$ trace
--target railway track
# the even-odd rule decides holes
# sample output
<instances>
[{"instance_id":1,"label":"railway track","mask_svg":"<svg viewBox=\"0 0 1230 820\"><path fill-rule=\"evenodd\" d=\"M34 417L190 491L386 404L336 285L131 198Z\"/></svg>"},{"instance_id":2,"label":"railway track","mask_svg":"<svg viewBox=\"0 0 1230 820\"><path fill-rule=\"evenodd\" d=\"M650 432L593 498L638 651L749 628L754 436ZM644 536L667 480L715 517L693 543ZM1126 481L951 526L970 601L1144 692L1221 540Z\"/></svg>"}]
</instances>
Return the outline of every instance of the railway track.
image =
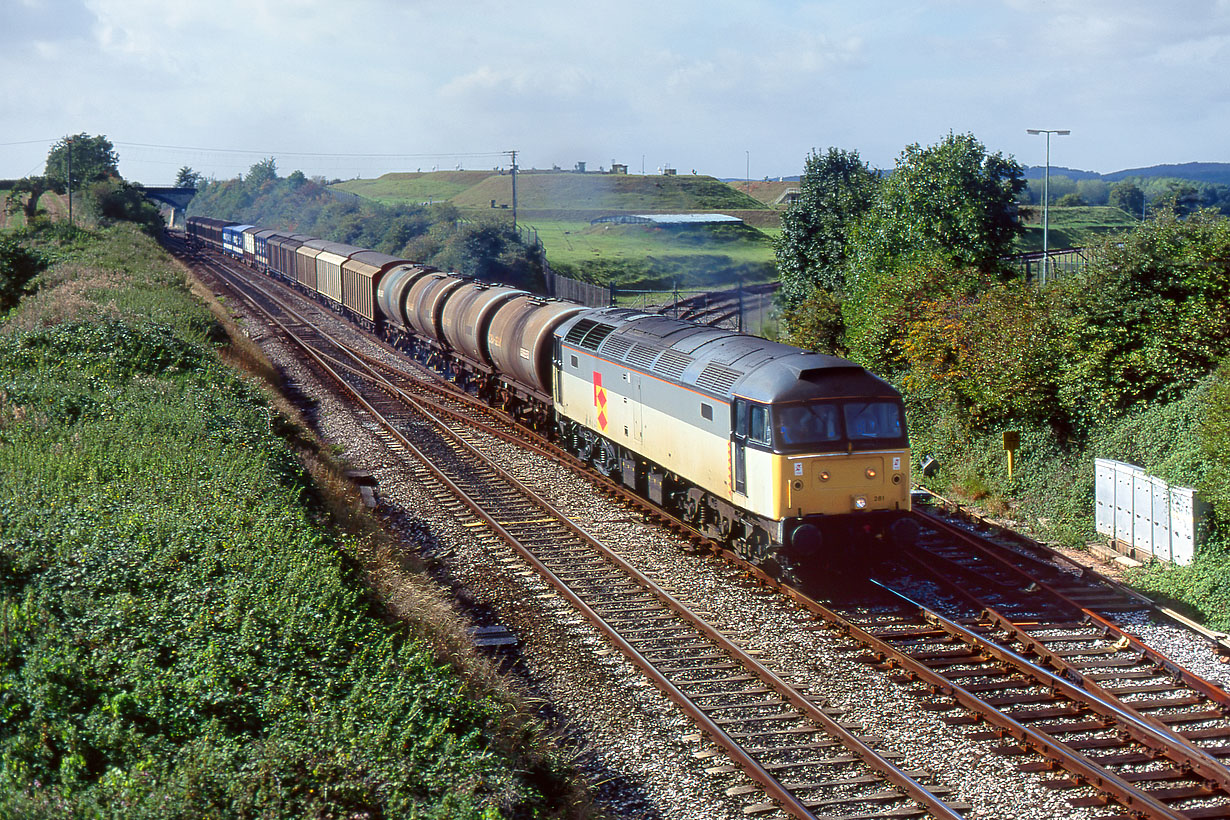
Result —
<instances>
[{"instance_id":1,"label":"railway track","mask_svg":"<svg viewBox=\"0 0 1230 820\"><path fill-rule=\"evenodd\" d=\"M1013 544L990 540L965 524L920 516L924 533L911 576L927 574L949 599L948 616L876 587L876 604L827 608L796 590L782 590L869 655L867 659L903 683L930 692L923 706L942 713L951 726L970 726L973 738L997 742L1000 753L1041 755L1024 763L1024 771L1054 771L1053 788L1096 787L1098 796L1077 798L1075 805L1106 805L1110 816L1230 818L1230 793L1224 761L1230 754L1226 692L1179 667L1114 625L1111 616L1141 609L1140 597ZM581 538L553 552L556 539L518 528L554 515L541 505L479 512L490 489L509 478L483 475L458 492L438 475L421 476L438 485L441 499L486 528L552 583L571 589L563 594L675 701L756 785L744 786L767 797L747 807L754 813L780 806L792 811L904 816L947 811L937 796L909 801L884 773L893 768L888 756L854 774L844 768L867 764L872 745L810 697L794 690L736 646L722 646L722 633L686 607L648 579L637 580L614 554ZM561 463L580 463L465 395L360 356L334 351L320 354L339 373L394 402L392 429L424 430L428 422L398 416L413 393L433 412L475 432L456 433L463 442L487 434L529 446ZM843 807L814 794L814 790L863 788L864 801ZM453 457L462 478L471 474L477 456L469 450ZM416 453L409 440L389 432L392 446ZM591 474L586 478L619 495L621 487ZM767 584L772 581L748 566L744 569ZM707 546L734 561L719 545ZM905 773L907 787L919 785Z\"/></svg>"},{"instance_id":2,"label":"railway track","mask_svg":"<svg viewBox=\"0 0 1230 820\"><path fill-rule=\"evenodd\" d=\"M995 753L1013 755L1039 754L1043 759L1026 763L1022 770L1061 772L1047 784L1057 789L1093 785L1101 795L1073 799L1074 806L1115 805L1124 816L1210 818L1230 816L1230 772L1211 754L1116 696L1138 685L1121 671L1091 674L1088 679L1107 684L1101 691L1052 671L1028 656L1029 647L1011 645L1029 631L991 611L972 618L950 619L906 597L888 592L877 602L823 616L869 651L868 662L894 674L900 684L921 683L926 693L923 708L945 713L945 723L970 727L973 739L998 741ZM1070 629L1081 625L1049 623L1045 630ZM1156 708L1169 708L1170 699L1162 699Z\"/></svg>"},{"instance_id":3,"label":"railway track","mask_svg":"<svg viewBox=\"0 0 1230 820\"><path fill-rule=\"evenodd\" d=\"M779 283L770 282L751 285L741 288L702 294L679 300L669 305L662 306L656 309L658 313L703 324L714 326L725 326L738 323L738 316L745 299L768 296L776 292Z\"/></svg>"},{"instance_id":4,"label":"railway track","mask_svg":"<svg viewBox=\"0 0 1230 820\"><path fill-rule=\"evenodd\" d=\"M743 811L753 815L781 810L800 819L825 816L958 818L958 809L943 802L944 788L923 786L919 773L903 771L856 726L841 722L840 714L815 701L780 677L685 604L591 536L497 464L488 460L472 442L480 435L455 407L443 413L405 392L262 287L238 281L220 267L214 271L237 288L381 425L392 448L408 453L421 480L434 486L438 499L469 526L480 528L518 555L603 634L693 721L707 739L730 759L731 765L712 767L714 771L741 771L753 783L728 790L729 795L749 800Z\"/></svg>"}]
</instances>

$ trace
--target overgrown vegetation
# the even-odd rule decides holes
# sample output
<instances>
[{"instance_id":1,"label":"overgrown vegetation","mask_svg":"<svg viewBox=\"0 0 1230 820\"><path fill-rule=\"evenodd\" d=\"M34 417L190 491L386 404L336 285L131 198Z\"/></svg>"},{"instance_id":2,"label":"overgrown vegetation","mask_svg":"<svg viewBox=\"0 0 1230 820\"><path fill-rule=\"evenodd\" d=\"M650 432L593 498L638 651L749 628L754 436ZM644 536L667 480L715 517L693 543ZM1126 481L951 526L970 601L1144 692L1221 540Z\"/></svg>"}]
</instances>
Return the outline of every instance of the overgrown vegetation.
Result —
<instances>
[{"instance_id":1,"label":"overgrown vegetation","mask_svg":"<svg viewBox=\"0 0 1230 820\"><path fill-rule=\"evenodd\" d=\"M1230 220L1212 211L1156 210L1148 220L1090 245L1085 270L1050 280L1045 286L1027 285L999 266L995 257L1020 228L1014 200L1020 193L1019 172L991 157L976 163L979 151L970 139L950 137L937 147L906 150L896 171L881 186L877 205L851 222L845 238L851 249L840 278L827 273L814 281L834 283L814 290L784 317L789 339L802 346L846 354L898 385L907 399L914 453L936 458L940 470L925 482L941 493L979 500L995 513L1021 520L1055 540L1078 546L1093 540L1093 459L1100 457L1130 461L1174 484L1194 487L1214 505L1209 546L1189 569L1150 567L1139 582L1181 600L1220 628L1230 627L1230 598L1210 580L1229 573L1230 505L1226 490L1230 469L1230 391L1225 386L1230 366ZM1001 433L1008 429L1022 432L1014 480L1007 480ZM961 178L997 166L999 184L962 184Z\"/></svg>"},{"instance_id":2,"label":"overgrown vegetation","mask_svg":"<svg viewBox=\"0 0 1230 820\"><path fill-rule=\"evenodd\" d=\"M0 817L546 817L567 815L567 781L535 740L536 728L475 669L469 672L440 653L441 640L398 624L364 582L372 549L367 536L339 533L301 459L286 440L304 437L258 390L218 360L226 335L211 314L190 297L181 269L131 226L89 232L36 230L22 239L25 251L57 261L32 280L35 291L0 326Z\"/></svg>"}]
</instances>

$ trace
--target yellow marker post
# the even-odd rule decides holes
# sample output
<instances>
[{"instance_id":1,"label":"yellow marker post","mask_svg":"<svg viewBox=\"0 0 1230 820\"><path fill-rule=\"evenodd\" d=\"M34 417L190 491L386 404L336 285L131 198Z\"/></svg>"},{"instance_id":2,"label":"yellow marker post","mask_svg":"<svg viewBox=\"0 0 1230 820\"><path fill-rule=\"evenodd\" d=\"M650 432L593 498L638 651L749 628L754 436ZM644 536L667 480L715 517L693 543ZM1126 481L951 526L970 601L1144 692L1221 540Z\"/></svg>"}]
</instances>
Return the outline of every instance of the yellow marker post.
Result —
<instances>
[{"instance_id":1,"label":"yellow marker post","mask_svg":"<svg viewBox=\"0 0 1230 820\"><path fill-rule=\"evenodd\" d=\"M1010 481L1013 479L1014 463L1014 456L1015 450L1019 448L1020 440L1020 435L1019 431L1003 431L1003 447L1007 454L1007 463L1008 477Z\"/></svg>"}]
</instances>

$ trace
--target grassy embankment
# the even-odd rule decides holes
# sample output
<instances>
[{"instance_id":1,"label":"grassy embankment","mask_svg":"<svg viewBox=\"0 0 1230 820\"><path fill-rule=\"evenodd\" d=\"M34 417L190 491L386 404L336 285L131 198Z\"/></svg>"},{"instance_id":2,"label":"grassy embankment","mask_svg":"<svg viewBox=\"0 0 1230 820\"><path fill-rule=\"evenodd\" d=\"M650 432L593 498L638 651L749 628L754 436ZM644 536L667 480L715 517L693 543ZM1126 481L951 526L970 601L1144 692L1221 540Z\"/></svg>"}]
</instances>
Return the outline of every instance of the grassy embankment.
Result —
<instances>
[{"instance_id":1,"label":"grassy embankment","mask_svg":"<svg viewBox=\"0 0 1230 820\"><path fill-rule=\"evenodd\" d=\"M1059 207L1051 206L1048 215L1048 248L1055 249L1086 246L1096 241L1098 237L1127 230L1136 226L1140 221L1118 208L1101 206ZM1025 209L1023 223L1026 231L1016 242L1017 252L1041 251L1043 245L1042 210L1040 206Z\"/></svg>"},{"instance_id":2,"label":"grassy embankment","mask_svg":"<svg viewBox=\"0 0 1230 820\"><path fill-rule=\"evenodd\" d=\"M739 282L767 281L776 275L771 234L777 231L777 213L736 188L707 176L661 176L528 172L518 174L518 224L537 230L551 266L561 274L604 285L613 281L620 287L670 289L677 280L681 288L720 289ZM376 180L356 180L338 184L338 188L383 202L451 201L468 219L511 218L511 175L464 171L415 174L388 174ZM590 225L593 218L616 213L707 212L730 214L745 219L745 226L704 226L667 228L639 225Z\"/></svg>"},{"instance_id":3,"label":"grassy embankment","mask_svg":"<svg viewBox=\"0 0 1230 820\"><path fill-rule=\"evenodd\" d=\"M567 816L575 797L566 772L537 728L468 648L454 615L416 570L413 558L368 523L319 445L284 406L229 364L272 377L272 370L214 302L212 314L189 290L184 271L143 234L122 225L86 233L43 229L31 242L56 262L35 280L36 290L0 323L0 817L420 817Z\"/></svg>"}]
</instances>

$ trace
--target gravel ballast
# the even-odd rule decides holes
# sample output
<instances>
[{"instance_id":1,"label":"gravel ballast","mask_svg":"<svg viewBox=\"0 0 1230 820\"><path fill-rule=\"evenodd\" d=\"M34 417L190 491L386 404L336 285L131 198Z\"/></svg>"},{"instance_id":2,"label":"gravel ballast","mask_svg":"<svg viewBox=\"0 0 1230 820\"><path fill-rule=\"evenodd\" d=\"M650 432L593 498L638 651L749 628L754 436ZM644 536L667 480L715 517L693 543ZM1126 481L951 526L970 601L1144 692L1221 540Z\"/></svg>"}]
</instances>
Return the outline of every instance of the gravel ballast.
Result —
<instances>
[{"instance_id":1,"label":"gravel ballast","mask_svg":"<svg viewBox=\"0 0 1230 820\"><path fill-rule=\"evenodd\" d=\"M591 779L600 803L616 817L743 818L743 808L761 796L726 797L725 790L748 783L743 776L705 772L728 761L696 736L695 728L591 627L530 570L519 566L508 548L456 520L442 508L373 432L371 420L356 414L298 362L291 350L236 299L229 303L253 337L299 393L313 401L318 432L349 465L376 477L381 513L408 544L426 554L465 612L477 625L504 624L519 638L518 648L506 661L508 673L578 755L578 763ZM483 448L520 479L541 492L579 524L679 598L712 615L711 621L787 680L807 684L816 699L845 710L842 720L861 723L866 734L883 739L879 748L901 753L903 768L927 772L954 791L945 799L971 804L967 817L1092 818L1106 811L1071 808L1068 799L1092 793L1085 789L1057 791L1041 785L1050 775L1021 775L1018 764L1035 758L993 754L996 742L968 740L969 728L944 724L939 713L919 708L920 694L858 661L859 652L826 631L815 631L815 618L781 596L762 589L715 558L691 554L685 541L645 523L642 515L598 494L589 482L540 457L498 440L486 440ZM1189 638L1165 635L1167 655L1222 684L1226 679L1226 666L1217 663L1206 673L1196 669L1200 654L1214 654ZM395 361L395 355L338 319L349 341L363 340L367 351ZM1163 633L1151 625L1140 637L1156 645Z\"/></svg>"}]
</instances>

